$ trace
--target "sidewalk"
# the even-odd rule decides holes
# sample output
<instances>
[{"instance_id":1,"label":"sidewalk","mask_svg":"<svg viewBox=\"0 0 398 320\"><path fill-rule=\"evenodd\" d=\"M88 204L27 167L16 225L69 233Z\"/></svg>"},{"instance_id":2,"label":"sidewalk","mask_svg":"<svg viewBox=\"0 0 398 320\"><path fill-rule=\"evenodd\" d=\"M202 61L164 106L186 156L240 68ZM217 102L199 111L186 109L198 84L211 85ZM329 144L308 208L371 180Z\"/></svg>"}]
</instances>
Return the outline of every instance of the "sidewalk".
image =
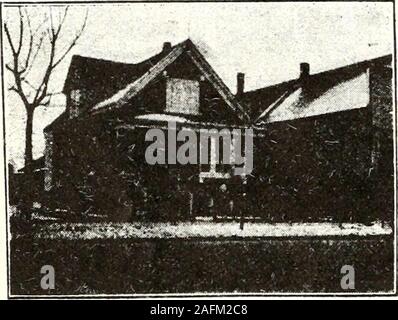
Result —
<instances>
[{"instance_id":1,"label":"sidewalk","mask_svg":"<svg viewBox=\"0 0 398 320\"><path fill-rule=\"evenodd\" d=\"M175 224L169 223L73 223L53 223L41 226L37 231L36 238L53 239L138 239L154 239L195 238L213 239L234 238L240 239L261 238L318 237L338 237L361 236L386 236L394 234L392 228L386 224L383 226L381 222L377 222L369 226L357 223L343 223L341 228L337 223L324 222L316 223L275 223L275 224L256 222L245 222L243 230L240 230L238 222L225 222L198 221L194 222L183 222Z\"/></svg>"}]
</instances>

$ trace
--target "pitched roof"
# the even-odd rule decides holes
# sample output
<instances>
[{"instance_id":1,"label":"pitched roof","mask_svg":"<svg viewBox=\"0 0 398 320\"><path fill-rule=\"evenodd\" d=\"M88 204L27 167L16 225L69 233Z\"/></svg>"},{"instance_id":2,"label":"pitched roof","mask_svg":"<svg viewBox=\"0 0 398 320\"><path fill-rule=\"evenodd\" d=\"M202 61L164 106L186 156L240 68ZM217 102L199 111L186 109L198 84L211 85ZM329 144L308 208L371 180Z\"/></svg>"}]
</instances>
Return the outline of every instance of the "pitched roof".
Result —
<instances>
[{"instance_id":1,"label":"pitched roof","mask_svg":"<svg viewBox=\"0 0 398 320\"><path fill-rule=\"evenodd\" d=\"M71 61L66 79L63 88L63 93L67 94L70 90L82 88L82 84L88 88L95 88L95 96L91 94L89 103L95 104L111 96L123 88L132 81L140 77L167 54L163 51L139 63L124 63L78 55L73 55ZM59 116L54 121L44 128L44 132L69 119L65 111Z\"/></svg>"},{"instance_id":2,"label":"pitched roof","mask_svg":"<svg viewBox=\"0 0 398 320\"><path fill-rule=\"evenodd\" d=\"M267 87L247 92L243 94L239 97L239 101L246 106L255 122L271 122L287 120L290 118L300 118L320 114L339 111L349 108L354 108L362 106L366 102L365 95L365 87L368 83L366 77L367 70L371 66L377 66L390 65L392 60L392 55L386 55L381 57L322 72L317 74L310 75L304 79L298 78ZM344 94L345 97L358 98L361 102L351 101L343 101ZM355 95L349 94L353 90L357 90ZM329 106L322 103L327 101L330 101ZM331 101L332 97L335 101Z\"/></svg>"},{"instance_id":3,"label":"pitched roof","mask_svg":"<svg viewBox=\"0 0 398 320\"><path fill-rule=\"evenodd\" d=\"M95 88L95 97L89 102L95 104L109 97L124 87L133 80L139 78L161 59L167 53L161 52L139 63L124 63L101 59L77 55L73 55L64 85L63 90L64 94L73 89L81 89L82 85L87 88Z\"/></svg>"},{"instance_id":4,"label":"pitched roof","mask_svg":"<svg viewBox=\"0 0 398 320\"><path fill-rule=\"evenodd\" d=\"M68 120L68 116L66 111L63 112L49 124L43 129L43 132L47 132L51 130L61 124L66 122Z\"/></svg>"},{"instance_id":5,"label":"pitched roof","mask_svg":"<svg viewBox=\"0 0 398 320\"><path fill-rule=\"evenodd\" d=\"M98 103L92 108L92 112L95 113L107 111L115 108L119 108L127 104L129 100L138 94L168 66L176 60L182 53L187 52L187 53L197 67L222 97L230 108L235 112L241 120L249 121L249 117L235 97L208 63L195 45L189 39L172 47L168 54L160 58L157 63L152 66L141 76L136 79L107 99Z\"/></svg>"},{"instance_id":6,"label":"pitched roof","mask_svg":"<svg viewBox=\"0 0 398 320\"><path fill-rule=\"evenodd\" d=\"M38 158L33 160L29 166L30 168L31 166L31 170L34 171L41 169L45 167L45 163L44 156L42 156ZM25 166L21 168L16 172L22 173L26 171L27 166Z\"/></svg>"}]
</instances>

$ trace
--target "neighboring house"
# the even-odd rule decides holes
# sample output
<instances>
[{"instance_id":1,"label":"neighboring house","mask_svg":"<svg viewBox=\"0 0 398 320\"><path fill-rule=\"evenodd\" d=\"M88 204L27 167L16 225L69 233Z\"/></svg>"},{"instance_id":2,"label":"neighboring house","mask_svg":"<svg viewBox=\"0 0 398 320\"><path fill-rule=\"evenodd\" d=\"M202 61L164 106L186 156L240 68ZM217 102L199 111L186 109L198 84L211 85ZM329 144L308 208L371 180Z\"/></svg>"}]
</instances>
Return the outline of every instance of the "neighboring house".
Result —
<instances>
[{"instance_id":1,"label":"neighboring house","mask_svg":"<svg viewBox=\"0 0 398 320\"><path fill-rule=\"evenodd\" d=\"M44 174L45 170L44 161L44 157L40 157L32 162L30 171L33 173L33 178L28 179L26 175L25 176L26 166L18 170L15 170L14 165L10 164L8 166L8 175L9 195L9 199L10 205L16 205L21 204L21 200L27 198L26 193L29 192L31 199L35 200L42 199L44 195L44 191L43 187L44 183Z\"/></svg>"},{"instance_id":2,"label":"neighboring house","mask_svg":"<svg viewBox=\"0 0 398 320\"><path fill-rule=\"evenodd\" d=\"M78 56L73 56L63 91L67 97L66 111L44 130L46 142L44 186L48 207L65 207L83 216L95 211L114 220L127 220L140 217L151 219L188 219L199 215L252 216L274 221L366 220L375 218L392 219L393 209L393 171L392 78L391 55L312 75L307 64L301 64L300 76L296 79L272 86L244 93L244 74L238 73L237 95L233 95L190 39L174 46L167 42L160 53L138 64L127 64ZM148 129L160 129L166 137L183 129L198 133L207 129L244 129L249 127L254 129L254 169L249 176L232 176L232 165L212 163L212 155L217 153L212 140L208 165L148 164L145 160L145 152L150 142L144 141ZM169 121L176 123L176 128L167 127ZM166 143L164 153L169 153Z\"/></svg>"},{"instance_id":3,"label":"neighboring house","mask_svg":"<svg viewBox=\"0 0 398 320\"><path fill-rule=\"evenodd\" d=\"M261 137L256 138L254 173L255 177L250 185L253 198L251 202L251 211L289 219L337 219L341 220L356 219L393 219L394 174L393 165L392 55L382 57L311 75L309 63L300 64L300 76L296 79L245 93L242 88L238 96L241 104L246 106Z\"/></svg>"}]
</instances>

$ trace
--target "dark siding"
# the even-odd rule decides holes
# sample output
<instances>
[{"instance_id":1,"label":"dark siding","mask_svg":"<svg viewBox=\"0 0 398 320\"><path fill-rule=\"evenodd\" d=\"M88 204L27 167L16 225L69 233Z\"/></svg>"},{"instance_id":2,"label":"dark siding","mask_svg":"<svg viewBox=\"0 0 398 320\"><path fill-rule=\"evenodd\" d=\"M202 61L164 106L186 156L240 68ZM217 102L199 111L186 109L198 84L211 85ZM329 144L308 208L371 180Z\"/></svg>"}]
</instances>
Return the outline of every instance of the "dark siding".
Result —
<instances>
[{"instance_id":1,"label":"dark siding","mask_svg":"<svg viewBox=\"0 0 398 320\"><path fill-rule=\"evenodd\" d=\"M372 173L371 177L374 195L375 209L382 215L392 217L394 213L394 167L393 159L394 155L393 146L394 142L393 135L393 119L392 115L393 109L392 96L392 68L383 64L375 64L371 69L370 75L371 91L371 106L373 114L372 125L373 123L373 150Z\"/></svg>"},{"instance_id":2,"label":"dark siding","mask_svg":"<svg viewBox=\"0 0 398 320\"><path fill-rule=\"evenodd\" d=\"M313 219L317 220L329 217L346 220L360 218L368 213L369 197L371 192L369 188L372 144L371 135L371 114L369 108L355 110L286 122L269 124L264 132L265 137L256 139L254 179L251 183L250 192L254 210L258 215L271 216L276 219L299 220Z\"/></svg>"}]
</instances>

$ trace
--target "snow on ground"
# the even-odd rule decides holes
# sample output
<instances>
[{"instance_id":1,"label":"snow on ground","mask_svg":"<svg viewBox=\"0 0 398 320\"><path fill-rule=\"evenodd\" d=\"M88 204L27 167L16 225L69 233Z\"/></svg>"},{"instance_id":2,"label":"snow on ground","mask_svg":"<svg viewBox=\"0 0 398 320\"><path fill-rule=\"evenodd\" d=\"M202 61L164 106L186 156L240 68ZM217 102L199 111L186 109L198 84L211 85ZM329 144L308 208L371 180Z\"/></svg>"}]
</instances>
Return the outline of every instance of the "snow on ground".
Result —
<instances>
[{"instance_id":1,"label":"snow on ground","mask_svg":"<svg viewBox=\"0 0 398 320\"><path fill-rule=\"evenodd\" d=\"M245 222L243 230L240 230L238 222L221 222L197 221L195 222L181 222L176 224L164 222L165 223L52 223L47 225L43 225L37 233L37 238L58 239L113 239L122 238L152 239L161 238L165 239L176 238L225 238L234 237L238 238L299 237L357 236L392 235L392 228L387 225L383 225L378 222L368 226L357 223L344 223L341 228L338 224L325 222L317 223L274 223L276 224L253 222Z\"/></svg>"}]
</instances>

